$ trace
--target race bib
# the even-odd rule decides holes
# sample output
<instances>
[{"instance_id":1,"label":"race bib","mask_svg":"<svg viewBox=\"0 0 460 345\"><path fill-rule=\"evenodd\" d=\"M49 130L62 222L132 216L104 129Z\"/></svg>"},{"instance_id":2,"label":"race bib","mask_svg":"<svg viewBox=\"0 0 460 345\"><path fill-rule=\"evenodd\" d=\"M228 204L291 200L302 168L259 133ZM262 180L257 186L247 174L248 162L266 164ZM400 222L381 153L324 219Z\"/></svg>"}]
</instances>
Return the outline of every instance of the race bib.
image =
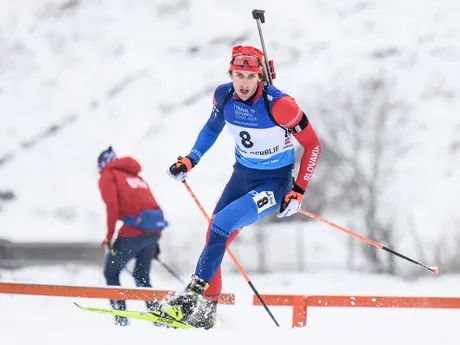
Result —
<instances>
[{"instance_id":1,"label":"race bib","mask_svg":"<svg viewBox=\"0 0 460 345\"><path fill-rule=\"evenodd\" d=\"M274 197L274 193L271 191L264 191L257 194L253 197L254 202L256 203L258 211L258 213L260 213L276 204L276 201Z\"/></svg>"}]
</instances>

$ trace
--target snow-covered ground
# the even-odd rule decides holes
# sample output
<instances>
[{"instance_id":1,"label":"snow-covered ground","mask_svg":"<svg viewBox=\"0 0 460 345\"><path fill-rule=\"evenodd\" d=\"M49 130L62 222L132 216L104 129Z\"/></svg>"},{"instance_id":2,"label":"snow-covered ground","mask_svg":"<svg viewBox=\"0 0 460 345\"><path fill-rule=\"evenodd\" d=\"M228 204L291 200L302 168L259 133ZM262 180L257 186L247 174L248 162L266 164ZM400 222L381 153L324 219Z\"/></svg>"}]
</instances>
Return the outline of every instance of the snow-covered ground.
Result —
<instances>
[{"instance_id":1,"label":"snow-covered ground","mask_svg":"<svg viewBox=\"0 0 460 345\"><path fill-rule=\"evenodd\" d=\"M224 292L236 293L236 302L235 306L219 306L218 326L210 331L196 330L171 330L154 328L149 322L134 320L128 328L120 328L112 325L112 317L84 312L73 305L74 300L84 305L107 307L109 302L98 299L83 299L13 295L0 295L0 319L1 329L0 338L2 344L26 344L32 340L39 344L59 345L63 343L74 345L88 344L103 345L160 342L199 344L217 341L221 344L250 343L256 342L262 344L286 342L325 344L386 344L407 345L458 344L457 326L460 310L417 309L309 308L307 328L291 329L291 307L269 307L281 326L279 330L262 307L252 305L252 291L241 275L224 275ZM274 294L400 296L438 296L451 297L457 295L460 277L430 275L416 282L407 282L382 276L336 272L320 272L290 273L267 275L250 275L251 280L261 294ZM104 286L101 268L84 268L66 265L61 267L25 269L17 271L0 271L3 281L14 281L68 285ZM152 269L152 280L156 288L181 290L183 286L155 263ZM128 301L129 309L145 310L142 301ZM136 286L126 272L122 277L122 284L126 287Z\"/></svg>"}]
</instances>

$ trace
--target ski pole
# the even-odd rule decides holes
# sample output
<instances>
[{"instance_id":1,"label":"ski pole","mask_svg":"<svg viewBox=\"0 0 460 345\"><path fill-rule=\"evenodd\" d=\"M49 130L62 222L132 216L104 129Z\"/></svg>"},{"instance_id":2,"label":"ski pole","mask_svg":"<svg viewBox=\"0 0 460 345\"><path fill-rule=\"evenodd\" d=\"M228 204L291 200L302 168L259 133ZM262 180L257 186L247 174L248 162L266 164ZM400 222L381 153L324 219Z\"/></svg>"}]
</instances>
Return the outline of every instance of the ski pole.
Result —
<instances>
[{"instance_id":1,"label":"ski pole","mask_svg":"<svg viewBox=\"0 0 460 345\"><path fill-rule=\"evenodd\" d=\"M228 246L226 250L243 276L265 309L273 321L276 325L276 326L280 327L280 326L268 307L255 287L252 283L242 267ZM202 212L209 224L211 220L191 189L186 180L182 181L182 182L197 205Z\"/></svg>"},{"instance_id":2,"label":"ski pole","mask_svg":"<svg viewBox=\"0 0 460 345\"><path fill-rule=\"evenodd\" d=\"M183 284L186 284L180 276L176 273L166 264L161 260L159 258L155 258L165 269L179 281Z\"/></svg>"},{"instance_id":3,"label":"ski pole","mask_svg":"<svg viewBox=\"0 0 460 345\"><path fill-rule=\"evenodd\" d=\"M267 52L263 36L261 24L265 23L265 19L264 10L260 10L254 9L252 12L252 16L256 21L263 52L264 54L264 66L266 70L269 84L273 85L272 71L270 67L271 67L268 59Z\"/></svg>"},{"instance_id":4,"label":"ski pole","mask_svg":"<svg viewBox=\"0 0 460 345\"><path fill-rule=\"evenodd\" d=\"M416 261L410 258L395 251L384 246L365 237L336 224L318 216L302 209L299 212L307 216L324 223L342 231L369 244L377 248L381 249L410 262L423 267L437 274L438 273L438 266L431 267L427 266Z\"/></svg>"}]
</instances>

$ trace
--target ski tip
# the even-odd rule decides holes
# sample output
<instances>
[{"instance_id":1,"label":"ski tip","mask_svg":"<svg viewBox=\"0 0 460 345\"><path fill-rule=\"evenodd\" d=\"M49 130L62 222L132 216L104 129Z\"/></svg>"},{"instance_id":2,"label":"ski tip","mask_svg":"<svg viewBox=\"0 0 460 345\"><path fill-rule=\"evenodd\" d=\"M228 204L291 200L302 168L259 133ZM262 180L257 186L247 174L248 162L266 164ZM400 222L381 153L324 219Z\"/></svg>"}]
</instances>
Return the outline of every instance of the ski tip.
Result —
<instances>
[{"instance_id":1,"label":"ski tip","mask_svg":"<svg viewBox=\"0 0 460 345\"><path fill-rule=\"evenodd\" d=\"M438 274L439 273L438 266L434 266L436 267L432 267L431 270L436 274Z\"/></svg>"},{"instance_id":2,"label":"ski tip","mask_svg":"<svg viewBox=\"0 0 460 345\"><path fill-rule=\"evenodd\" d=\"M81 307L78 303L74 302L74 305L81 309Z\"/></svg>"}]
</instances>

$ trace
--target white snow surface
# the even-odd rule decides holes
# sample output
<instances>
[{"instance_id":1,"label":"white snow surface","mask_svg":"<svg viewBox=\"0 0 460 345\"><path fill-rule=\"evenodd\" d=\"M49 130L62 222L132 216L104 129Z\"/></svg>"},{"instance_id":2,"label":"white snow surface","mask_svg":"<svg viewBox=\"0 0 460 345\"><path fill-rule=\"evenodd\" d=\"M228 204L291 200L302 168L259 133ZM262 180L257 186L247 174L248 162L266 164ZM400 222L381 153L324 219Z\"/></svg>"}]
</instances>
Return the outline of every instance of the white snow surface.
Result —
<instances>
[{"instance_id":1,"label":"white snow surface","mask_svg":"<svg viewBox=\"0 0 460 345\"><path fill-rule=\"evenodd\" d=\"M130 327L121 328L113 325L112 316L88 313L74 306L73 302L89 306L108 307L108 301L97 299L79 299L67 297L58 297L11 295L0 294L0 316L2 344L25 344L31 341L41 344L55 345L65 343L70 345L93 344L97 345L127 344L142 342L164 342L198 344L216 341L220 344L249 343L271 343L287 342L325 344L389 344L458 344L457 324L460 311L453 309L395 309L361 308L309 308L307 312L307 327L291 329L292 308L288 307L269 307L281 328L275 325L263 307L252 305L253 292L240 274L228 274L224 276L223 292L235 293L236 305L219 305L217 327L211 330L176 330L155 328L147 321L133 320ZM308 271L301 274L289 272L265 275L250 274L251 281L261 294L400 296L429 296L452 297L457 295L460 278L456 276L442 276L431 275L416 282L409 282L377 275L337 272ZM105 286L101 268L83 268L71 265L51 268L45 267L12 271L0 271L3 281L66 285ZM184 287L159 265L152 266L152 282L155 288L180 291ZM142 301L127 301L128 308L132 310L146 310ZM135 286L128 274L124 273L121 280L125 288Z\"/></svg>"}]
</instances>

